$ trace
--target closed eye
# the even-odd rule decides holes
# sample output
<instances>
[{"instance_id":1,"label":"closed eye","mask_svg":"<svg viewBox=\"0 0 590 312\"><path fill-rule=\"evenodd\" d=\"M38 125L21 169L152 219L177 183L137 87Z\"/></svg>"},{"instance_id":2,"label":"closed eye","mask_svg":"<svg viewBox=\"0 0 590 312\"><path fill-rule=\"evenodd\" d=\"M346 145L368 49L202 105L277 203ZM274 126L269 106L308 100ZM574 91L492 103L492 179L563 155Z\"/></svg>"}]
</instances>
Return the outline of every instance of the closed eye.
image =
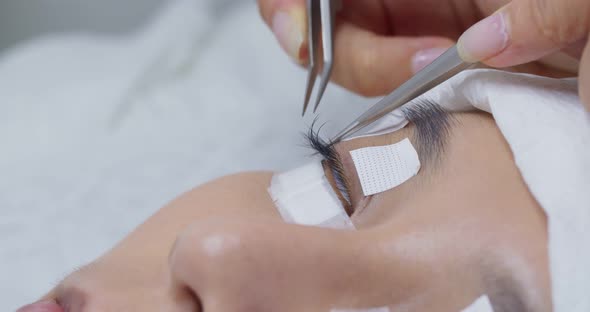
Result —
<instances>
[{"instance_id":1,"label":"closed eye","mask_svg":"<svg viewBox=\"0 0 590 312\"><path fill-rule=\"evenodd\" d=\"M321 126L317 130L314 128L315 122L314 122L305 136L309 147L324 158L323 164L328 167L333 178L334 183L345 203L345 208L350 215L352 212L350 193L350 186L349 181L345 173L343 164L338 153L335 149L334 144L321 138L320 134Z\"/></svg>"},{"instance_id":2,"label":"closed eye","mask_svg":"<svg viewBox=\"0 0 590 312\"><path fill-rule=\"evenodd\" d=\"M446 145L452 129L456 122L455 118L450 113L446 111L439 105L429 100L422 100L402 109L405 116L412 126L410 133L413 142L417 148L418 155L424 169L429 169L440 164L443 157ZM324 166L333 178L333 181L341 196L346 209L349 214L353 213L352 200L351 181L344 168L343 162L333 142L323 139L320 134L322 126L315 128L316 122L314 122L305 136L307 141L307 145L324 158Z\"/></svg>"}]
</instances>

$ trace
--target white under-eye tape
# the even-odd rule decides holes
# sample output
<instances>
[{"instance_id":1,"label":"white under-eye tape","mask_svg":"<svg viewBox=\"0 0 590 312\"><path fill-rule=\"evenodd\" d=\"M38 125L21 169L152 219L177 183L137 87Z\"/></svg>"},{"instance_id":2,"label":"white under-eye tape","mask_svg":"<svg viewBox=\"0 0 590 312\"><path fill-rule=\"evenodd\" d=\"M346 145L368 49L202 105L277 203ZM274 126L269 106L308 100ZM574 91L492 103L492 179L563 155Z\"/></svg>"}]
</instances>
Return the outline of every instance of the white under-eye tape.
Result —
<instances>
[{"instance_id":1,"label":"white under-eye tape","mask_svg":"<svg viewBox=\"0 0 590 312\"><path fill-rule=\"evenodd\" d=\"M284 221L290 223L328 228L345 229L354 229L354 226L325 175L323 167L320 161L315 161L308 164L292 170L274 175L268 191ZM360 309L334 309L330 312L390 312L388 307Z\"/></svg>"},{"instance_id":2,"label":"white under-eye tape","mask_svg":"<svg viewBox=\"0 0 590 312\"><path fill-rule=\"evenodd\" d=\"M320 161L315 161L301 167L282 173L274 175L268 190L283 219L287 222L304 225L346 229L355 229L341 202L335 193L325 175L323 167Z\"/></svg>"},{"instance_id":3,"label":"white under-eye tape","mask_svg":"<svg viewBox=\"0 0 590 312\"><path fill-rule=\"evenodd\" d=\"M420 169L421 164L417 153L410 141L406 138L400 142L390 145L363 148L351 151L350 153L354 162L364 195L367 196L383 192L389 190L398 186L417 174Z\"/></svg>"}]
</instances>

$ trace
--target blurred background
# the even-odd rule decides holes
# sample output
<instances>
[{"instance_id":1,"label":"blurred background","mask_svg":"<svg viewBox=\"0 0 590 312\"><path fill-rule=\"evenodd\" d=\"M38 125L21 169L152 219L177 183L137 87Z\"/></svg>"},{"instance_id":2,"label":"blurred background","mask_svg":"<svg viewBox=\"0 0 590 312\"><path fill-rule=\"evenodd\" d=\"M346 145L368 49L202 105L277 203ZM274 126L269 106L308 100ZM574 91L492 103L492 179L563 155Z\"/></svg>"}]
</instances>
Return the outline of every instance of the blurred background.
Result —
<instances>
[{"instance_id":1,"label":"blurred background","mask_svg":"<svg viewBox=\"0 0 590 312\"><path fill-rule=\"evenodd\" d=\"M121 1L111 0L92 1L88 0L6 0L0 2L0 53L14 44L43 35L49 34L86 31L113 34L130 31L138 28L156 15L158 10L164 6L168 0L126 0L125 5L121 5Z\"/></svg>"},{"instance_id":2,"label":"blurred background","mask_svg":"<svg viewBox=\"0 0 590 312\"><path fill-rule=\"evenodd\" d=\"M43 295L73 270L97 258L162 206L183 192L221 176L247 170L284 170L305 162L310 154L302 138L315 118L311 113L302 120L300 114L307 73L288 59L261 20L254 0L2 0L0 4L0 310L10 311ZM356 97L335 86L329 86L319 114L319 124L325 123L324 136L332 136L373 100Z\"/></svg>"}]
</instances>

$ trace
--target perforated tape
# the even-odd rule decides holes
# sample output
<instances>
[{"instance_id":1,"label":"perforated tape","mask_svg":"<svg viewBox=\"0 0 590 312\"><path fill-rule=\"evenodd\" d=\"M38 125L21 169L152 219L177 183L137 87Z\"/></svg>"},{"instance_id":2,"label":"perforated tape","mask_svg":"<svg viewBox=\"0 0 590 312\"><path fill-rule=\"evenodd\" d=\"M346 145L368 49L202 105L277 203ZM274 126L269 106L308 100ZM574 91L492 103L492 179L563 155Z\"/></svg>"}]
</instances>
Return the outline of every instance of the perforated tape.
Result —
<instances>
[{"instance_id":1,"label":"perforated tape","mask_svg":"<svg viewBox=\"0 0 590 312\"><path fill-rule=\"evenodd\" d=\"M392 189L400 185L414 176L419 172L421 166L419 158L417 153L409 139L406 138L400 142L391 145L362 148L350 152L365 196L376 194Z\"/></svg>"}]
</instances>

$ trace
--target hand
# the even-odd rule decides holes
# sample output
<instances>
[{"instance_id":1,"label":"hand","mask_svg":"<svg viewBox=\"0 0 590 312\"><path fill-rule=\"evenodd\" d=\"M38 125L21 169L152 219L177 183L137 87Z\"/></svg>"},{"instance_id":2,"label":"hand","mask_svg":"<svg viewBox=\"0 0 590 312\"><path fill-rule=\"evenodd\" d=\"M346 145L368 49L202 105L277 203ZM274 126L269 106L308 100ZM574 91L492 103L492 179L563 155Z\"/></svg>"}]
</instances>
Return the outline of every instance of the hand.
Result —
<instances>
[{"instance_id":1,"label":"hand","mask_svg":"<svg viewBox=\"0 0 590 312\"><path fill-rule=\"evenodd\" d=\"M515 0L511 2L504 0L418 0L343 0L343 9L339 12L335 34L335 58L333 81L348 89L366 96L383 95L407 80L411 75L428 64L458 40L462 56L467 60L480 61L495 67L505 67L518 65L517 70L553 76L563 76L563 72L557 71L537 62L528 63L562 49L571 56L582 60L580 75L580 92L583 100L590 109L590 80L590 48L583 54L590 26L590 2L583 0ZM258 0L262 16L276 34L279 41L288 54L299 63L305 64L308 60L305 0ZM493 12L498 12L485 19L481 20Z\"/></svg>"},{"instance_id":2,"label":"hand","mask_svg":"<svg viewBox=\"0 0 590 312\"><path fill-rule=\"evenodd\" d=\"M577 59L581 59L579 74L579 91L582 102L590 109L590 50L588 40L588 36L590 32L590 2L583 0L514 0L490 16L479 22L469 29L459 38L458 47L462 58L469 61L483 61L490 66L499 67L511 66L537 60L554 52L562 50Z\"/></svg>"}]
</instances>

